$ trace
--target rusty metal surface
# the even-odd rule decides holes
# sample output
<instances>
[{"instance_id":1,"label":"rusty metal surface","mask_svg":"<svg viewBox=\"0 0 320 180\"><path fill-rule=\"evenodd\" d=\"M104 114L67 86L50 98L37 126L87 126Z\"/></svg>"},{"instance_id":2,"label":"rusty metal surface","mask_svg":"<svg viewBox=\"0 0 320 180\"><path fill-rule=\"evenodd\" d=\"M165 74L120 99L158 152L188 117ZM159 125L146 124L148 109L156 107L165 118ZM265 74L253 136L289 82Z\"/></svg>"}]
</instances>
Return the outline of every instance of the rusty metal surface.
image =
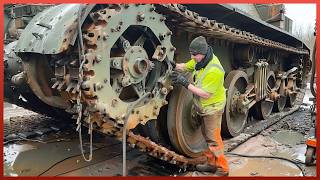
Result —
<instances>
[{"instance_id":1,"label":"rusty metal surface","mask_svg":"<svg viewBox=\"0 0 320 180\"><path fill-rule=\"evenodd\" d=\"M74 43L77 32L76 28L77 22L77 13L82 4L61 4L45 10L36 15L30 22L21 35L19 42L16 47L15 52L32 52L44 54L57 54L62 52L66 50L70 44ZM88 12L92 9L93 5L86 5L83 11L83 17L87 17Z\"/></svg>"},{"instance_id":2,"label":"rusty metal surface","mask_svg":"<svg viewBox=\"0 0 320 180\"><path fill-rule=\"evenodd\" d=\"M180 153L184 154L189 157L197 157L201 156L203 150L206 149L206 145L205 140L202 134L200 126L201 124L199 118L195 112L195 110L192 106L193 101L192 100L193 97L191 92L188 91L182 87L174 89L171 95L169 102L167 117L167 127L170 140L173 147Z\"/></svg>"},{"instance_id":3,"label":"rusty metal surface","mask_svg":"<svg viewBox=\"0 0 320 180\"><path fill-rule=\"evenodd\" d=\"M69 106L68 102L65 102L60 96L56 96L53 92L53 90L49 85L48 79L50 76L50 72L46 71L47 61L38 61L36 58L40 56L32 56L30 60L31 61L24 61L23 65L27 78L27 82L29 86L32 90L34 94L42 100L42 101L51 106L63 109L65 109Z\"/></svg>"},{"instance_id":4,"label":"rusty metal surface","mask_svg":"<svg viewBox=\"0 0 320 180\"><path fill-rule=\"evenodd\" d=\"M266 76L266 81L265 83L266 87L265 91L266 95L261 101L256 104L255 105L253 113L253 117L260 120L262 119L266 119L271 115L274 104L274 103L277 99L278 95L277 91L273 89L275 85L275 76L273 71L269 71L267 75Z\"/></svg>"},{"instance_id":5,"label":"rusty metal surface","mask_svg":"<svg viewBox=\"0 0 320 180\"><path fill-rule=\"evenodd\" d=\"M62 30L71 34L69 35L61 33L56 40L47 40L40 34L45 31L49 31L54 28L47 22L48 17L44 17L45 22L34 22L41 31L27 38L23 37L19 46L17 52L38 52L43 55L34 55L25 59L24 65L30 87L40 99L51 106L65 109L77 119L80 113L76 113L79 104L74 103L79 100L84 107L81 112L84 116L83 121L97 125L96 130L119 138L123 131L128 131L128 142L153 156L183 167L200 163L204 161L200 151L194 154L185 152L188 147L181 146L182 152L193 158L181 155L145 137L135 134L131 130L140 124L144 125L149 121L157 118L162 107L168 104L166 96L173 88L168 77L172 69L168 61L173 60L175 48L171 44L172 33L166 24L175 23L176 28L189 32L198 32L209 37L226 40L241 44L249 44L281 50L296 54L308 55L308 50L296 48L260 37L255 35L200 16L195 12L189 11L183 6L175 4L151 5L130 5L122 4L108 6L90 13L88 17L90 21L84 24L82 36L84 40L85 55L80 57L80 62L84 62L83 66L78 62L77 45L69 49L71 53L64 60L62 56L47 56L43 54L55 54L64 51L69 48L76 29L76 13L79 6L64 6L63 12L73 12L73 17L65 21L66 27ZM248 83L247 73L243 72L239 76L247 81L244 86L234 88L238 75L230 72L226 80L230 87L229 92L234 91L228 95L227 112L240 119L240 126L232 133L236 135L243 129L249 108L256 102L252 100L248 101L247 96L253 97L257 95L257 100L263 99L266 95L265 79L267 74L265 68L258 76L262 79L259 86L259 92L252 93L254 85ZM289 77L288 85L284 85L284 75L278 75L279 82L276 91L285 96L289 96L296 93L294 74ZM130 113L127 130L123 128L127 110L130 104L138 101L145 93L152 93L149 97ZM46 63L50 61L54 63L54 72L45 71ZM135 41L129 37L134 32L139 32L141 36ZM79 70L83 71L83 82L79 78ZM182 135L178 133L177 141L181 141ZM249 59L251 55L245 54L243 59ZM81 99L76 97L78 93L82 93ZM147 38L151 41L144 46ZM56 31L49 35L54 36ZM273 97L278 97L274 92ZM178 18L179 24L175 22ZM31 44L26 44L30 40ZM231 116L228 121L232 121ZM29 29L28 33L33 32Z\"/></svg>"}]
</instances>

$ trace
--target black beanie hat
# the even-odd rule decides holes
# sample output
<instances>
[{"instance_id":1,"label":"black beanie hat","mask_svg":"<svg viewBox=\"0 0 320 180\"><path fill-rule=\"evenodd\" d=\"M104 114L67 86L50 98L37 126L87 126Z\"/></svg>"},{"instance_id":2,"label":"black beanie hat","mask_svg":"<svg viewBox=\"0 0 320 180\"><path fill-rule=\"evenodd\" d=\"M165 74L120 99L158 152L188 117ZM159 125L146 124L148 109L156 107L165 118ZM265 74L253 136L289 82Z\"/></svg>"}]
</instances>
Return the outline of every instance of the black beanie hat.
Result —
<instances>
[{"instance_id":1,"label":"black beanie hat","mask_svg":"<svg viewBox=\"0 0 320 180\"><path fill-rule=\"evenodd\" d=\"M206 55L208 49L208 45L205 38L206 37L200 36L192 40L192 42L190 44L189 49L190 53L195 54L201 54Z\"/></svg>"}]
</instances>

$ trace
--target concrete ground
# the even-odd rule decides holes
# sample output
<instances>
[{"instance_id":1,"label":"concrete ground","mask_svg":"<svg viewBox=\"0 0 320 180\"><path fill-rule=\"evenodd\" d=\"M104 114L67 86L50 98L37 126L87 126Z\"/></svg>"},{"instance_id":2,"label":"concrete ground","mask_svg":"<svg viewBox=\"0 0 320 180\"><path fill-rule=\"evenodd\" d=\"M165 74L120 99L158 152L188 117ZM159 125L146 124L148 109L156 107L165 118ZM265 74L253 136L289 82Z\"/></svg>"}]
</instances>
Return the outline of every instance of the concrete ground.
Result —
<instances>
[{"instance_id":1,"label":"concrete ground","mask_svg":"<svg viewBox=\"0 0 320 180\"><path fill-rule=\"evenodd\" d=\"M38 114L4 102L4 119L5 123L4 134L6 135L19 133L19 130L23 131L37 129L47 126L61 125L60 129L50 134L50 136L40 136L32 141L17 141L14 143L6 143L4 146L4 176L37 176L41 175L50 176L120 176L122 173L122 147L120 142L109 137L97 134L95 135L93 147L94 149L93 160L89 162L84 161L81 155L78 136L75 132L74 126L69 123L46 117ZM230 170L230 176L302 176L304 172L306 176L316 176L316 166L311 166L307 167L303 164L305 159L304 154L306 150L305 141L308 137L309 128L313 126L309 109L310 102L308 100L311 91L307 91L303 106L297 111L278 122L250 139L231 151L230 153L253 156L269 156L273 158L251 157L244 157L227 154ZM128 175L133 176L185 176L186 172L172 165L147 155L134 149L127 147L127 163ZM88 139L84 138L84 149L88 151ZM26 123L22 117L28 117L30 120ZM285 158L289 160L280 159L275 157ZM302 173L298 167L299 165L303 171ZM69 127L63 127L62 123ZM84 155L88 158L88 153Z\"/></svg>"}]
</instances>

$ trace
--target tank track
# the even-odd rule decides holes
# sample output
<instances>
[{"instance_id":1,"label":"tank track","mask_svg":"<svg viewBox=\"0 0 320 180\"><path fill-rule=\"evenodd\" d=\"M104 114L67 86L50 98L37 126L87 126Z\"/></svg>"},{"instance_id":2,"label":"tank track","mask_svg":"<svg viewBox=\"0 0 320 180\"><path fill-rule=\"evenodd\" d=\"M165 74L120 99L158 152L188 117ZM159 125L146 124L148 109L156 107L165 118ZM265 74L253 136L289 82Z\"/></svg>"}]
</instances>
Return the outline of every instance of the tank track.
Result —
<instances>
[{"instance_id":1,"label":"tank track","mask_svg":"<svg viewBox=\"0 0 320 180\"><path fill-rule=\"evenodd\" d=\"M180 4L163 4L155 6L157 7L156 11L163 15L169 17L166 19L173 22L175 21L180 23L175 23L175 27L181 28L185 31L194 32L208 36L213 36L216 38L224 39L235 42L248 44L248 43L267 47L280 49L283 50L300 54L308 54L309 52L304 49L300 49L286 45L282 43L263 38L249 32L243 31L239 29L231 27L222 23L218 22L214 20L210 20L206 17L199 16L199 14L195 12L189 10L184 6ZM175 18L169 18L173 16Z\"/></svg>"},{"instance_id":2,"label":"tank track","mask_svg":"<svg viewBox=\"0 0 320 180\"><path fill-rule=\"evenodd\" d=\"M240 30L218 22L214 20L209 20L205 17L201 17L195 12L187 10L185 6L177 4L155 4L156 12L163 15L167 17L166 22L170 23L174 23L177 28L182 28L184 31L197 32L204 35L227 40L234 42L246 44L251 44L273 48L287 51L299 54L308 54L308 50L294 48L281 43L260 37L248 32ZM132 147L136 147L142 151L146 152L150 155L168 162L185 168L189 165L193 165L206 162L206 158L202 156L198 158L189 158L185 156L179 154L161 145L154 142L148 138L135 134L130 130L127 135L128 135L128 142ZM123 124L116 122L114 124L110 124L110 128L107 133L106 130L102 128L97 130L106 134L115 136L120 137L123 130ZM174 21L179 21L179 23L175 23Z\"/></svg>"}]
</instances>

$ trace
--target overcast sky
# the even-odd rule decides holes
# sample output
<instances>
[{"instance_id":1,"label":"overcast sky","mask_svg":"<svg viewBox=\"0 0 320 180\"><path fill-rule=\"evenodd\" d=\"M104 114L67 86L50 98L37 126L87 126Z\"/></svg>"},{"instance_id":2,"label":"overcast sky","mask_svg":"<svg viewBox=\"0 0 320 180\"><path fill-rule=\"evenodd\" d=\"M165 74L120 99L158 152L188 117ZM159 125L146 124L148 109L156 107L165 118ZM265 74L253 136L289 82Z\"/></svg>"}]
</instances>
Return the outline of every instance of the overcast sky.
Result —
<instances>
[{"instance_id":1,"label":"overcast sky","mask_svg":"<svg viewBox=\"0 0 320 180\"><path fill-rule=\"evenodd\" d=\"M310 4L312 3L308 4L285 4L286 14L289 18L293 20L293 31L296 25L297 26L303 26L306 31L308 27L312 26L312 30L314 31L315 20L316 18L316 4Z\"/></svg>"}]
</instances>

